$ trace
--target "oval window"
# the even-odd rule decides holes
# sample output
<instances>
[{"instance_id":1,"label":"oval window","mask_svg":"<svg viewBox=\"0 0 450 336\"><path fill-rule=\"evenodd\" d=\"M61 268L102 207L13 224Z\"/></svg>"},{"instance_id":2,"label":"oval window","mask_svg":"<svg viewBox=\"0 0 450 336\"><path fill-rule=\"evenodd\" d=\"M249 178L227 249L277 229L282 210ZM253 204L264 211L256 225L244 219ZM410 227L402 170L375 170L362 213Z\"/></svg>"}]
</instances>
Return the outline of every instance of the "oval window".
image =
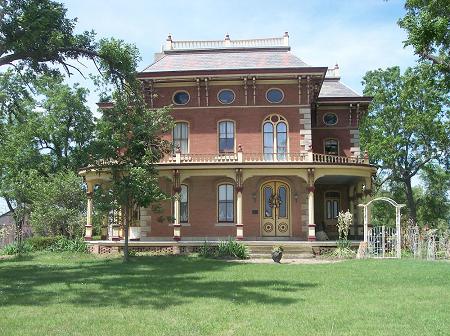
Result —
<instances>
[{"instance_id":1,"label":"oval window","mask_svg":"<svg viewBox=\"0 0 450 336\"><path fill-rule=\"evenodd\" d=\"M190 99L189 93L185 91L182 91L175 93L173 97L173 102L177 105L184 105L188 103Z\"/></svg>"},{"instance_id":2,"label":"oval window","mask_svg":"<svg viewBox=\"0 0 450 336\"><path fill-rule=\"evenodd\" d=\"M273 88L275 89L269 89L266 93L266 98L269 102L274 103L279 103L283 100L284 96L283 91L279 89Z\"/></svg>"},{"instance_id":3,"label":"oval window","mask_svg":"<svg viewBox=\"0 0 450 336\"><path fill-rule=\"evenodd\" d=\"M232 90L226 89L222 90L218 93L218 99L220 103L225 104L231 104L235 99L235 94Z\"/></svg>"},{"instance_id":4,"label":"oval window","mask_svg":"<svg viewBox=\"0 0 450 336\"><path fill-rule=\"evenodd\" d=\"M328 113L324 115L323 120L325 124L330 126L332 125L336 125L338 120L337 115L333 113Z\"/></svg>"}]
</instances>

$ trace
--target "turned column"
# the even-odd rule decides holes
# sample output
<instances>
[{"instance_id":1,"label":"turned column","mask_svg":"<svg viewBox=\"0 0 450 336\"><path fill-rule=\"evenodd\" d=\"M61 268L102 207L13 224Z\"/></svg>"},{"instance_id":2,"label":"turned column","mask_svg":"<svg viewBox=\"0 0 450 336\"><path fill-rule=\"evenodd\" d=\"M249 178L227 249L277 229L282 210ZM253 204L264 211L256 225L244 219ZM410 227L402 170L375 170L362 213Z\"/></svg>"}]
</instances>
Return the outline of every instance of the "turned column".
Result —
<instances>
[{"instance_id":1,"label":"turned column","mask_svg":"<svg viewBox=\"0 0 450 336\"><path fill-rule=\"evenodd\" d=\"M314 183L314 169L309 169L308 171L308 175L309 185L307 189L308 193L308 241L315 241L316 239L315 230L316 232L316 226L314 216L314 194L315 190Z\"/></svg>"},{"instance_id":2,"label":"turned column","mask_svg":"<svg viewBox=\"0 0 450 336\"><path fill-rule=\"evenodd\" d=\"M85 234L84 239L87 240L92 240L92 232L93 232L92 228L93 208L93 187L92 183L88 182L87 183L87 213L85 229Z\"/></svg>"},{"instance_id":3,"label":"turned column","mask_svg":"<svg viewBox=\"0 0 450 336\"><path fill-rule=\"evenodd\" d=\"M173 234L173 238L176 242L177 241L181 240L181 235L180 212L180 197L181 189L180 178L180 174L178 170L174 170L173 177L173 181L174 203L174 217L173 230L174 230Z\"/></svg>"},{"instance_id":4,"label":"turned column","mask_svg":"<svg viewBox=\"0 0 450 336\"><path fill-rule=\"evenodd\" d=\"M236 239L239 240L243 240L243 206L242 199L243 195L241 194L243 193L242 170L240 169L236 169Z\"/></svg>"}]
</instances>

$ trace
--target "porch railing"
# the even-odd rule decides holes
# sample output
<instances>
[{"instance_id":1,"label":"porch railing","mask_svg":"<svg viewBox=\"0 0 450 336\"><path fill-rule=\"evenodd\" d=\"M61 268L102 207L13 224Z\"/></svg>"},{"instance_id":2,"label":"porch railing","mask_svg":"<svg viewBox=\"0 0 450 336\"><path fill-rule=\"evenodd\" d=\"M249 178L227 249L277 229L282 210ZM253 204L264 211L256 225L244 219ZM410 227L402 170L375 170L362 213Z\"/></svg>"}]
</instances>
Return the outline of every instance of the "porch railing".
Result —
<instances>
[{"instance_id":1,"label":"porch railing","mask_svg":"<svg viewBox=\"0 0 450 336\"><path fill-rule=\"evenodd\" d=\"M294 162L344 164L368 164L369 162L367 156L361 157L352 157L329 155L325 154L308 152L298 153L248 153L238 152L236 153L225 153L203 154L185 154L177 153L167 156L158 163L161 164L178 164L201 163L255 163L264 162L273 163Z\"/></svg>"}]
</instances>

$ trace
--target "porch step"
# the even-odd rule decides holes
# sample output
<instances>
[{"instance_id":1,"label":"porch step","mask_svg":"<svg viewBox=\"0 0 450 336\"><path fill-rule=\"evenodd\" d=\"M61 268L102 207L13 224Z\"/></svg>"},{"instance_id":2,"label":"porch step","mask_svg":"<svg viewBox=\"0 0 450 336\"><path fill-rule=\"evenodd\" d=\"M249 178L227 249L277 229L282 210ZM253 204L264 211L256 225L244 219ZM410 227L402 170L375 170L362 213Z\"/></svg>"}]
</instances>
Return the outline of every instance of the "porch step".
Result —
<instances>
[{"instance_id":1,"label":"porch step","mask_svg":"<svg viewBox=\"0 0 450 336\"><path fill-rule=\"evenodd\" d=\"M282 245L284 249L283 258L296 259L314 258L315 257L311 246L299 245ZM269 245L251 245L253 246L248 246L250 251L250 256L253 258L271 258L271 255L273 247Z\"/></svg>"},{"instance_id":2,"label":"porch step","mask_svg":"<svg viewBox=\"0 0 450 336\"><path fill-rule=\"evenodd\" d=\"M301 254L287 254L283 253L283 259L311 259L316 257L312 254L303 253ZM271 254L269 253L251 253L250 256L250 258L255 259L271 259Z\"/></svg>"}]
</instances>

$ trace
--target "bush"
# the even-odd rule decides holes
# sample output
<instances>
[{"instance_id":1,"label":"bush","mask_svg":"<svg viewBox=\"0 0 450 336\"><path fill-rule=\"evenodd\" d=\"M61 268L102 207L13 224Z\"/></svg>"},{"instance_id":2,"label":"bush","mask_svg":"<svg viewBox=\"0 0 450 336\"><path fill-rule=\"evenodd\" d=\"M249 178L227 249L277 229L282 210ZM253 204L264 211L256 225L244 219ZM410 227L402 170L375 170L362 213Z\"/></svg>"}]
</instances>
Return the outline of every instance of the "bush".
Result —
<instances>
[{"instance_id":1,"label":"bush","mask_svg":"<svg viewBox=\"0 0 450 336\"><path fill-rule=\"evenodd\" d=\"M210 258L215 256L217 251L216 251L217 249L209 244L205 241L203 245L199 248L199 252L198 252L201 257Z\"/></svg>"},{"instance_id":2,"label":"bush","mask_svg":"<svg viewBox=\"0 0 450 336\"><path fill-rule=\"evenodd\" d=\"M24 254L32 252L32 247L25 241L26 242L21 242L19 243L15 242L7 245L5 246L4 247L1 254L7 255L11 255Z\"/></svg>"},{"instance_id":3,"label":"bush","mask_svg":"<svg viewBox=\"0 0 450 336\"><path fill-rule=\"evenodd\" d=\"M249 257L249 251L247 246L234 240L230 237L228 241L221 241L218 246L217 251L217 257L232 257L240 259L248 259Z\"/></svg>"},{"instance_id":4,"label":"bush","mask_svg":"<svg viewBox=\"0 0 450 336\"><path fill-rule=\"evenodd\" d=\"M64 238L62 236L48 237L40 236L36 236L28 239L26 241L31 247L33 251L42 251L51 248L49 247L53 245L59 240Z\"/></svg>"},{"instance_id":5,"label":"bush","mask_svg":"<svg viewBox=\"0 0 450 336\"><path fill-rule=\"evenodd\" d=\"M69 239L65 237L59 237L52 245L48 247L48 250L52 252L80 252L84 253L87 252L87 245L82 238L70 239Z\"/></svg>"}]
</instances>

